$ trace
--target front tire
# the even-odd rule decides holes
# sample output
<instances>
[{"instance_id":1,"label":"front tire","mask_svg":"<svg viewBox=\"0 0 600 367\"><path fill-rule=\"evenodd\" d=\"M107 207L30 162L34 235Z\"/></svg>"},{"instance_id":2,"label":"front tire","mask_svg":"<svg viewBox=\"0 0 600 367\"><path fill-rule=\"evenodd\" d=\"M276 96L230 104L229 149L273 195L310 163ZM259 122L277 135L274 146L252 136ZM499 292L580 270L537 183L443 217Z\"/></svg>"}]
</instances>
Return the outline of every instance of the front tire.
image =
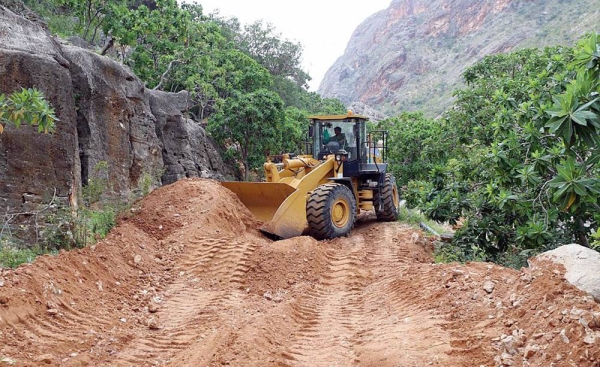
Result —
<instances>
[{"instance_id":1,"label":"front tire","mask_svg":"<svg viewBox=\"0 0 600 367\"><path fill-rule=\"evenodd\" d=\"M390 174L386 174L384 183L377 194L375 195L374 200L377 206L376 209L376 214L379 221L397 221L399 214L399 196L395 178ZM381 205L379 205L379 195L381 195Z\"/></svg>"},{"instance_id":2,"label":"front tire","mask_svg":"<svg viewBox=\"0 0 600 367\"><path fill-rule=\"evenodd\" d=\"M330 183L319 186L311 192L310 196L307 201L307 219L310 235L318 239L330 239L344 236L348 234L354 225L356 213L356 201L352 192L349 188L342 184Z\"/></svg>"}]
</instances>

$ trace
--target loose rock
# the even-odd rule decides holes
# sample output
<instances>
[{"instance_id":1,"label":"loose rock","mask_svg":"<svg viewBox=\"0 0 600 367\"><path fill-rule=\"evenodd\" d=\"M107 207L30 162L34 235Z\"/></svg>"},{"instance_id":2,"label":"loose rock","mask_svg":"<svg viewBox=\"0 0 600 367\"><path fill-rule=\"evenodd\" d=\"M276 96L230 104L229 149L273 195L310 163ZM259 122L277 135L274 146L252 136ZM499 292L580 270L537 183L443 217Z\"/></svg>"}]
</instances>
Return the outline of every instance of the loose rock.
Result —
<instances>
[{"instance_id":1,"label":"loose rock","mask_svg":"<svg viewBox=\"0 0 600 367\"><path fill-rule=\"evenodd\" d=\"M158 304L156 302L152 301L148 304L148 311L151 313L156 313L159 309L160 308Z\"/></svg>"},{"instance_id":2,"label":"loose rock","mask_svg":"<svg viewBox=\"0 0 600 367\"><path fill-rule=\"evenodd\" d=\"M151 317L147 319L147 324L148 328L152 330L156 330L160 329L158 318L154 316Z\"/></svg>"},{"instance_id":3,"label":"loose rock","mask_svg":"<svg viewBox=\"0 0 600 367\"><path fill-rule=\"evenodd\" d=\"M45 355L41 355L35 358L35 362L48 364L52 364L54 357L53 355L49 354L43 354Z\"/></svg>"},{"instance_id":4,"label":"loose rock","mask_svg":"<svg viewBox=\"0 0 600 367\"><path fill-rule=\"evenodd\" d=\"M483 285L483 289L489 294L491 294L493 291L495 287L495 283L491 281L485 281Z\"/></svg>"},{"instance_id":5,"label":"loose rock","mask_svg":"<svg viewBox=\"0 0 600 367\"><path fill-rule=\"evenodd\" d=\"M560 336L561 338L564 343L569 344L570 342L569 338L566 336L565 329L562 329L560 333Z\"/></svg>"},{"instance_id":6,"label":"loose rock","mask_svg":"<svg viewBox=\"0 0 600 367\"><path fill-rule=\"evenodd\" d=\"M596 335L594 332L588 332L587 331L586 336L583 341L587 344L595 344L596 340L597 340Z\"/></svg>"}]
</instances>

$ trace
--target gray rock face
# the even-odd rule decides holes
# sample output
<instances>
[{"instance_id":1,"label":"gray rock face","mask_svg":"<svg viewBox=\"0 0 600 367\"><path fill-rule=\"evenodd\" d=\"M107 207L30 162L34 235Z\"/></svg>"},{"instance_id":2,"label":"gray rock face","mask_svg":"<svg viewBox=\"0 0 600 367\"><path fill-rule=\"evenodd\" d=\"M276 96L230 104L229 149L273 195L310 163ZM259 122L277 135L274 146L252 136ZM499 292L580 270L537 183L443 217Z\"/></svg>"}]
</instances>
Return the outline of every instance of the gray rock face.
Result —
<instances>
[{"instance_id":1,"label":"gray rock face","mask_svg":"<svg viewBox=\"0 0 600 367\"><path fill-rule=\"evenodd\" d=\"M541 254L535 259L549 260L564 266L566 270L565 277L568 282L593 296L596 301L600 302L600 253L591 249L575 244L569 244Z\"/></svg>"},{"instance_id":2,"label":"gray rock face","mask_svg":"<svg viewBox=\"0 0 600 367\"><path fill-rule=\"evenodd\" d=\"M163 166L160 145L155 129L155 118L152 114L145 93L145 88L142 82L132 74L130 70L115 61L78 47L64 45L63 51L70 64L74 89L74 97L77 108L77 130L79 138L79 152L82 168L82 180L85 185L100 162L108 162L108 176L112 191L123 193L135 188L144 173L150 174L157 181ZM156 187L158 182L153 182Z\"/></svg>"},{"instance_id":3,"label":"gray rock face","mask_svg":"<svg viewBox=\"0 0 600 367\"><path fill-rule=\"evenodd\" d=\"M186 93L169 93L147 90L139 79L126 67L111 59L72 45L62 45L49 35L44 25L21 17L0 6L0 93L11 93L20 89L34 87L41 90L54 108L59 119L56 134L38 134L35 128L24 126L18 129L8 126L0 138L0 210L3 215L0 234L22 239L26 245L36 243L42 234L46 215L52 215L54 207L47 207L54 197L53 204L76 205L81 196L81 189L95 173L96 168L102 161L107 163L109 188L118 196L125 196L139 188L142 180L154 187L173 182L182 177L232 178L235 172L222 161L218 149L209 139L200 124L185 118L188 98Z\"/></svg>"},{"instance_id":4,"label":"gray rock face","mask_svg":"<svg viewBox=\"0 0 600 367\"><path fill-rule=\"evenodd\" d=\"M68 63L61 54L60 47L46 32L42 26L20 17L0 6L0 93L8 93L25 88L36 87L42 91L53 106L60 121L56 134L39 134L35 128L24 126L19 129L8 126L0 138L0 210L4 216L0 229L1 235L7 235L25 239L31 242L36 240L43 226L45 215L50 214L52 210L44 210L54 197L54 204L67 204L75 202L80 185L80 165L78 153L78 138L71 76L68 68Z\"/></svg>"},{"instance_id":5,"label":"gray rock face","mask_svg":"<svg viewBox=\"0 0 600 367\"><path fill-rule=\"evenodd\" d=\"M405 111L419 110L434 118L453 102L452 91L462 86L461 76L464 70L487 55L512 51L518 48L541 47L548 45L569 44L585 33L600 30L600 14L593 0L573 0L567 4L558 0L529 1L497 0L482 1L474 0L393 0L388 8L368 17L354 32L343 55L329 69L319 87L319 92L325 97L339 98L347 107L354 102L361 102L387 115L394 116ZM579 15L577 22L571 22L569 10Z\"/></svg>"},{"instance_id":6,"label":"gray rock face","mask_svg":"<svg viewBox=\"0 0 600 367\"><path fill-rule=\"evenodd\" d=\"M185 118L185 112L189 105L189 97L187 92L183 91L179 93L169 93L160 91L148 90L151 111L156 118L156 132L162 143L162 153L165 169L162 179L163 184L168 184L176 181L181 178L192 177L212 178L220 180L235 178L235 173L232 168L224 164L217 146L212 142L198 122Z\"/></svg>"}]
</instances>

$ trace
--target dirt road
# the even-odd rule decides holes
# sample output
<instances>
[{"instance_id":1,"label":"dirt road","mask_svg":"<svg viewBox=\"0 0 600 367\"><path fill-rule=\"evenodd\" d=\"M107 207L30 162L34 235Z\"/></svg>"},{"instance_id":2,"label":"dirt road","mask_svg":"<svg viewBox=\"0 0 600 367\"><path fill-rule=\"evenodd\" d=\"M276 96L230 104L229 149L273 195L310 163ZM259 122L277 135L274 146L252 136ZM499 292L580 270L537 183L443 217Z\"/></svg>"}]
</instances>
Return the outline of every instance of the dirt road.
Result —
<instances>
[{"instance_id":1,"label":"dirt road","mask_svg":"<svg viewBox=\"0 0 600 367\"><path fill-rule=\"evenodd\" d=\"M230 192L211 180L185 180L157 190L134 207L105 240L89 248L39 258L34 264L0 272L0 365L219 366L494 366L498 365L563 366L600 366L600 305L564 281L561 270L547 264L517 271L486 263L456 264L433 264L430 241L420 232L400 223L379 223L366 216L360 221L350 237L318 242L307 236L273 243L257 232L258 223Z\"/></svg>"}]
</instances>

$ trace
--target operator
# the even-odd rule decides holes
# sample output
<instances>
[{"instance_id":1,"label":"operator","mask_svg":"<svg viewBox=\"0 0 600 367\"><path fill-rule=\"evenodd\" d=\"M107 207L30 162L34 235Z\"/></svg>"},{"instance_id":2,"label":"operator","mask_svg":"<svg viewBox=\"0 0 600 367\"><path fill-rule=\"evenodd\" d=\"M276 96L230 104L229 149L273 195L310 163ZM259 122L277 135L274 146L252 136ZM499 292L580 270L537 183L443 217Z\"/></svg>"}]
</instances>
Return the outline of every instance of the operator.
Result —
<instances>
[{"instance_id":1,"label":"operator","mask_svg":"<svg viewBox=\"0 0 600 367\"><path fill-rule=\"evenodd\" d=\"M341 127L338 126L334 128L334 131L335 135L330 138L330 141L334 141L339 143L340 147L340 149L345 149L345 148L347 144L345 135L341 131Z\"/></svg>"}]
</instances>

